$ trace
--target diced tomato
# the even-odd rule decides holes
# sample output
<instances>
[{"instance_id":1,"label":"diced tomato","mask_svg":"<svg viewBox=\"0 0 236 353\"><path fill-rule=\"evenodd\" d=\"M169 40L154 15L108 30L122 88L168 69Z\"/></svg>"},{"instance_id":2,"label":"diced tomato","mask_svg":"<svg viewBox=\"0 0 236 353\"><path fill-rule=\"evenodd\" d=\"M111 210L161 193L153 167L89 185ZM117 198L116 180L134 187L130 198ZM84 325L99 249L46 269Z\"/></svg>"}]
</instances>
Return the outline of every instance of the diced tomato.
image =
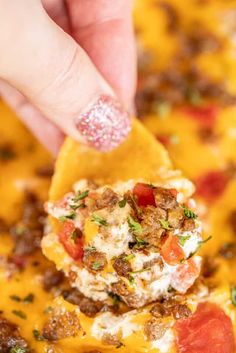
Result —
<instances>
[{"instance_id":1,"label":"diced tomato","mask_svg":"<svg viewBox=\"0 0 236 353\"><path fill-rule=\"evenodd\" d=\"M176 189L172 188L170 189L169 190L174 197L178 197L177 196L178 193Z\"/></svg>"},{"instance_id":2,"label":"diced tomato","mask_svg":"<svg viewBox=\"0 0 236 353\"><path fill-rule=\"evenodd\" d=\"M157 135L156 134L156 139L162 144L166 147L168 147L170 143L170 139L169 135L165 134L159 135L161 134Z\"/></svg>"},{"instance_id":3,"label":"diced tomato","mask_svg":"<svg viewBox=\"0 0 236 353\"><path fill-rule=\"evenodd\" d=\"M202 258L199 257L195 258L191 258L182 264L178 265L178 266L172 276L171 282L171 286L179 292L184 293L194 284L195 280L199 277L201 269L201 259Z\"/></svg>"},{"instance_id":4,"label":"diced tomato","mask_svg":"<svg viewBox=\"0 0 236 353\"><path fill-rule=\"evenodd\" d=\"M196 188L196 194L204 198L205 200L210 202L216 200L224 191L226 187L229 180L229 178L227 174L223 171L218 170L220 171L215 170L217 171L212 171L202 176L195 180Z\"/></svg>"},{"instance_id":5,"label":"diced tomato","mask_svg":"<svg viewBox=\"0 0 236 353\"><path fill-rule=\"evenodd\" d=\"M235 353L235 342L233 330L233 326L231 320L219 306L212 303L206 302L199 304L195 313L190 317L178 320L175 325L177 351L180 353Z\"/></svg>"},{"instance_id":6,"label":"diced tomato","mask_svg":"<svg viewBox=\"0 0 236 353\"><path fill-rule=\"evenodd\" d=\"M153 187L147 184L143 183L138 183L134 186L133 193L137 198L137 202L138 206L144 206L144 207L148 205L156 206L154 194L153 189Z\"/></svg>"},{"instance_id":7,"label":"diced tomato","mask_svg":"<svg viewBox=\"0 0 236 353\"><path fill-rule=\"evenodd\" d=\"M62 230L59 233L59 239L60 241L63 245L65 249L71 257L75 260L81 260L83 257L83 243L82 239L77 237L73 237L73 235L76 230L75 226L72 221L68 221L64 222Z\"/></svg>"},{"instance_id":8,"label":"diced tomato","mask_svg":"<svg viewBox=\"0 0 236 353\"><path fill-rule=\"evenodd\" d=\"M183 250L179 244L178 238L177 237L170 234L162 246L161 251L161 255L166 262L171 265L175 265L180 263L180 261L184 259L185 255Z\"/></svg>"},{"instance_id":9,"label":"diced tomato","mask_svg":"<svg viewBox=\"0 0 236 353\"><path fill-rule=\"evenodd\" d=\"M25 256L21 255L17 255L13 254L14 255L10 256L9 261L14 264L17 268L22 270L23 269L26 267L27 262L27 258Z\"/></svg>"},{"instance_id":10,"label":"diced tomato","mask_svg":"<svg viewBox=\"0 0 236 353\"><path fill-rule=\"evenodd\" d=\"M186 107L184 111L191 117L199 122L202 126L207 127L213 127L216 121L218 110L218 109L216 106L212 105L208 106L202 107L191 107L193 106Z\"/></svg>"}]
</instances>

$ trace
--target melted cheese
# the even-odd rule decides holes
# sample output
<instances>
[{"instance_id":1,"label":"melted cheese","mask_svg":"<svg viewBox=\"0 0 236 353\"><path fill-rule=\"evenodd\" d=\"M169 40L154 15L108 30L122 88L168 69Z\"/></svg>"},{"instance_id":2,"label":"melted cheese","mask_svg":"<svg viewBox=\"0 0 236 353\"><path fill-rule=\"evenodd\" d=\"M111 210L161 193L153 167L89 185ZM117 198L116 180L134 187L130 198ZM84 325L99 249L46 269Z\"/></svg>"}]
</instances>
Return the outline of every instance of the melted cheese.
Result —
<instances>
[{"instance_id":1,"label":"melted cheese","mask_svg":"<svg viewBox=\"0 0 236 353\"><path fill-rule=\"evenodd\" d=\"M166 348L168 353L176 353L175 347L169 347L165 335L162 342L157 343L152 346L145 339L141 331L125 338L125 346L119 349L109 346L105 346L91 334L92 320L79 313L85 334L76 338L63 340L55 345L47 342L40 342L35 340L32 333L33 329L41 329L47 317L44 312L47 307L55 305L51 294L44 291L40 283L47 261L40 253L29 259L25 272L13 274L5 269L6 257L11 251L13 245L8 235L1 235L0 254L0 284L2 293L0 307L6 317L19 325L21 333L30 343L35 352L66 353L95 349L111 353L123 352L128 353L158 353ZM236 145L236 110L233 106L220 110L216 125L216 131L221 137L218 147L214 149L200 141L197 134L198 127L195 121L188 119L179 110L174 110L162 120L155 116L150 116L143 121L149 129L155 134L174 132L178 137L178 143L169 147L169 152L176 166L183 171L189 177L194 179L203 173L224 166L228 159L236 161L235 149ZM47 200L49 181L35 176L34 170L51 160L48 155L32 137L6 106L0 103L0 109L2 121L0 126L1 142L10 142L14 144L19 158L5 163L0 162L0 216L11 222L19 217L24 186L35 189L43 200ZM224 77L232 90L236 91L235 38L235 15L232 11L235 6L234 1L208 1L202 11L202 5L198 6L196 1L186 1L167 0L180 10L180 17L186 28L192 20L197 20L217 33L228 35L226 50L213 56L202 56L199 61L203 71L215 77ZM139 35L139 42L143 44L158 56L155 65L163 67L170 62L177 45L176 36L165 33L166 19L158 7L153 8L153 0L137 0L135 8L135 20ZM232 181L218 201L212 204L206 215L204 227L208 234L213 235L213 239L202 248L206 254L215 254L222 242L234 240L234 235L228 223L228 218L231 211L236 209L236 198L231 196L236 194L236 181ZM217 284L217 289L212 291L210 299L223 307L231 318L236 329L235 309L230 302L229 293L229 284L235 282L235 260L227 261L221 259L217 261L221 267L214 279ZM15 294L24 297L31 292L36 296L34 302L29 304L18 303L11 300L10 296ZM148 314L135 315L134 321L138 325L142 325L147 318ZM24 311L27 316L26 321L12 314L13 309ZM40 263L37 267L31 265L36 260ZM192 308L196 307L196 298L192 302ZM59 301L57 305L70 305ZM200 300L206 300L207 294ZM234 44L233 48L228 41Z\"/></svg>"}]
</instances>

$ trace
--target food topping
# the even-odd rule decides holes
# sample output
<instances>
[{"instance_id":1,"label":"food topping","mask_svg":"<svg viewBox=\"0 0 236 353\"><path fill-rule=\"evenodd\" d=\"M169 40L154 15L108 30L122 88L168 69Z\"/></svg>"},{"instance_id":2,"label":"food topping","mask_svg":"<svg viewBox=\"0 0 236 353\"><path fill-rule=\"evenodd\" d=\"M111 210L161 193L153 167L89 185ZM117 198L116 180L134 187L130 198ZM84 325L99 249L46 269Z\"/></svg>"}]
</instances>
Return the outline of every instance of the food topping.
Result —
<instances>
[{"instance_id":1,"label":"food topping","mask_svg":"<svg viewBox=\"0 0 236 353\"><path fill-rule=\"evenodd\" d=\"M231 320L218 305L207 302L199 304L196 311L192 316L178 320L175 325L175 328L177 336L177 342L176 342L179 353L231 353L235 353L235 344L232 324Z\"/></svg>"},{"instance_id":2,"label":"food topping","mask_svg":"<svg viewBox=\"0 0 236 353\"><path fill-rule=\"evenodd\" d=\"M168 325L164 323L163 322L163 321L155 317L154 317L149 320L146 323L144 327L144 332L146 336L148 341L153 341L158 340L163 337L165 333L168 328Z\"/></svg>"},{"instance_id":3,"label":"food topping","mask_svg":"<svg viewBox=\"0 0 236 353\"><path fill-rule=\"evenodd\" d=\"M83 242L81 238L81 231L77 228L75 226L72 221L65 221L63 225L62 229L59 233L59 238L64 247L70 256L75 260L81 260L83 256L84 252L83 251Z\"/></svg>"},{"instance_id":4,"label":"food topping","mask_svg":"<svg viewBox=\"0 0 236 353\"><path fill-rule=\"evenodd\" d=\"M184 293L192 286L199 274L201 265L200 258L195 259L194 255L202 242L200 225L195 212L189 206L187 198L175 188L168 187L142 182L131 181L108 186L89 188L88 182L83 181L83 184L76 183L76 191L68 193L63 199L56 202L47 204L47 211L59 221L58 243L62 245L65 251L65 262L57 267L63 270L70 279L70 283L86 296L94 301L105 301L109 306L110 294L118 295L128 306L139 307L163 297L169 292L169 288ZM43 241L43 249L51 246L55 240L47 242L48 235ZM178 202L179 198L183 200L183 204ZM82 203L84 207L76 207ZM73 209L71 214L71 204Z\"/></svg>"},{"instance_id":5,"label":"food topping","mask_svg":"<svg viewBox=\"0 0 236 353\"><path fill-rule=\"evenodd\" d=\"M119 199L117 194L110 188L106 188L101 195L101 196L96 199L96 201L95 205L96 209L101 209L107 207L112 210L112 209L117 203Z\"/></svg>"},{"instance_id":6,"label":"food topping","mask_svg":"<svg viewBox=\"0 0 236 353\"><path fill-rule=\"evenodd\" d=\"M76 289L69 289L71 290L66 290L62 293L65 300L66 300L71 303L79 306L81 312L87 316L90 317L94 317L97 313L101 311L104 306L102 302L97 301L93 301L92 299L86 297L80 292Z\"/></svg>"},{"instance_id":7,"label":"food topping","mask_svg":"<svg viewBox=\"0 0 236 353\"><path fill-rule=\"evenodd\" d=\"M113 264L113 267L119 276L125 277L129 277L129 276L132 271L132 267L130 261L135 256L134 254L128 255L123 254L116 258Z\"/></svg>"},{"instance_id":8,"label":"food topping","mask_svg":"<svg viewBox=\"0 0 236 353\"><path fill-rule=\"evenodd\" d=\"M91 249L89 249L85 251L83 258L83 263L89 270L94 271L102 271L105 267L107 263L106 257L104 253Z\"/></svg>"},{"instance_id":9,"label":"food topping","mask_svg":"<svg viewBox=\"0 0 236 353\"><path fill-rule=\"evenodd\" d=\"M30 255L40 248L40 242L43 235L46 214L45 214L42 203L34 193L27 191L25 194L25 198L23 206L23 211L21 219L17 224L10 228L10 233L13 239L14 243L13 255L18 256L25 256Z\"/></svg>"},{"instance_id":10,"label":"food topping","mask_svg":"<svg viewBox=\"0 0 236 353\"><path fill-rule=\"evenodd\" d=\"M20 353L31 352L28 345L27 341L20 335L20 333L19 329L16 324L13 323L4 318L5 317L0 316L0 352L2 353L17 352L17 348Z\"/></svg>"},{"instance_id":11,"label":"food topping","mask_svg":"<svg viewBox=\"0 0 236 353\"><path fill-rule=\"evenodd\" d=\"M52 266L45 270L43 277L43 280L42 285L43 283L43 287L46 291L50 291L53 288L57 286L62 283L64 279L64 275L62 271L58 271L54 266Z\"/></svg>"},{"instance_id":12,"label":"food topping","mask_svg":"<svg viewBox=\"0 0 236 353\"><path fill-rule=\"evenodd\" d=\"M137 183L134 188L133 191L134 196L136 197L138 206L147 206L149 205L156 206L154 192L154 188L150 185L143 183Z\"/></svg>"},{"instance_id":13,"label":"food topping","mask_svg":"<svg viewBox=\"0 0 236 353\"><path fill-rule=\"evenodd\" d=\"M5 162L9 161L14 160L17 156L14 146L9 143L1 143L0 148L0 162Z\"/></svg>"},{"instance_id":14,"label":"food topping","mask_svg":"<svg viewBox=\"0 0 236 353\"><path fill-rule=\"evenodd\" d=\"M180 300L173 298L174 299L169 299L162 301L164 302L154 304L150 311L151 314L156 318L161 318L171 316L171 315L177 320L181 318L188 317L191 315L191 311L187 305L181 301L181 297Z\"/></svg>"},{"instance_id":15,"label":"food topping","mask_svg":"<svg viewBox=\"0 0 236 353\"><path fill-rule=\"evenodd\" d=\"M201 176L195 181L196 183L196 194L201 197L205 200L209 202L215 201L217 198L221 196L225 189L228 183L229 179L229 178L226 172L224 171L216 170L218 171L212 171L206 174Z\"/></svg>"},{"instance_id":16,"label":"food topping","mask_svg":"<svg viewBox=\"0 0 236 353\"><path fill-rule=\"evenodd\" d=\"M56 310L55 312L53 311L44 326L43 331L43 337L48 340L51 341L57 341L65 338L78 336L79 333L81 328L77 313L75 311L71 311L71 312L63 310L59 311Z\"/></svg>"}]
</instances>

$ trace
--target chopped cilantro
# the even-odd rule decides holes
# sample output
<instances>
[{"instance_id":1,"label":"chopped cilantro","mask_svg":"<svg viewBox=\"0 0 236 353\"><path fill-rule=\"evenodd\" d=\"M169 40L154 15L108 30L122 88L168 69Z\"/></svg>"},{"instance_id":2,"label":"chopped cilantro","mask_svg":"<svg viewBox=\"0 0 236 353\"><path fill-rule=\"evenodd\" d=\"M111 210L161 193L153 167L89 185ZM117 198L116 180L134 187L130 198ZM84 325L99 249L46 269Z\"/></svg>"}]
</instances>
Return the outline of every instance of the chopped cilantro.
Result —
<instances>
[{"instance_id":1,"label":"chopped cilantro","mask_svg":"<svg viewBox=\"0 0 236 353\"><path fill-rule=\"evenodd\" d=\"M209 236L209 237L205 239L198 242L198 245L196 250L190 254L188 258L191 258L192 257L198 252L202 245L209 241L212 237L213 236Z\"/></svg>"},{"instance_id":2,"label":"chopped cilantro","mask_svg":"<svg viewBox=\"0 0 236 353\"><path fill-rule=\"evenodd\" d=\"M236 307L236 286L232 286L230 290L231 296L231 300L232 304Z\"/></svg>"},{"instance_id":3,"label":"chopped cilantro","mask_svg":"<svg viewBox=\"0 0 236 353\"><path fill-rule=\"evenodd\" d=\"M34 298L34 295L31 293L30 292L27 296L22 299L18 296L16 295L12 295L11 294L10 299L15 301L17 302L21 302L22 301L26 304L33 302Z\"/></svg>"},{"instance_id":4,"label":"chopped cilantro","mask_svg":"<svg viewBox=\"0 0 236 353\"><path fill-rule=\"evenodd\" d=\"M26 347L22 347L22 346L17 345L13 347L12 347L9 352L12 353L24 353L28 352L28 349Z\"/></svg>"},{"instance_id":5,"label":"chopped cilantro","mask_svg":"<svg viewBox=\"0 0 236 353\"><path fill-rule=\"evenodd\" d=\"M51 313L53 311L53 307L49 306L45 308L44 313L47 314Z\"/></svg>"},{"instance_id":6,"label":"chopped cilantro","mask_svg":"<svg viewBox=\"0 0 236 353\"><path fill-rule=\"evenodd\" d=\"M95 270L95 271L100 269L102 265L101 264L100 262L94 262L92 265L92 269Z\"/></svg>"},{"instance_id":7,"label":"chopped cilantro","mask_svg":"<svg viewBox=\"0 0 236 353\"><path fill-rule=\"evenodd\" d=\"M30 293L24 298L23 297L23 301L25 304L32 303L34 300L34 294Z\"/></svg>"},{"instance_id":8,"label":"chopped cilantro","mask_svg":"<svg viewBox=\"0 0 236 353\"><path fill-rule=\"evenodd\" d=\"M156 102L154 103L152 108L153 110L157 115L160 119L163 119L167 117L171 110L171 106L168 102L162 101L164 102Z\"/></svg>"},{"instance_id":9,"label":"chopped cilantro","mask_svg":"<svg viewBox=\"0 0 236 353\"><path fill-rule=\"evenodd\" d=\"M118 295L111 292L110 294L109 292L109 295L112 299L113 300L113 304L114 306L119 304L121 301L121 299Z\"/></svg>"},{"instance_id":10,"label":"chopped cilantro","mask_svg":"<svg viewBox=\"0 0 236 353\"><path fill-rule=\"evenodd\" d=\"M178 235L180 236L178 236L179 244L182 246L184 246L187 240L189 240L191 237L191 235L183 236Z\"/></svg>"},{"instance_id":11,"label":"chopped cilantro","mask_svg":"<svg viewBox=\"0 0 236 353\"><path fill-rule=\"evenodd\" d=\"M0 160L4 161L8 161L14 159L16 156L16 154L11 145L5 144L7 145L0 146Z\"/></svg>"},{"instance_id":12,"label":"chopped cilantro","mask_svg":"<svg viewBox=\"0 0 236 353\"><path fill-rule=\"evenodd\" d=\"M75 210L74 211L80 208L84 208L87 206L83 203L79 203L81 204L69 205L71 209Z\"/></svg>"},{"instance_id":13,"label":"chopped cilantro","mask_svg":"<svg viewBox=\"0 0 236 353\"><path fill-rule=\"evenodd\" d=\"M106 220L102 217L94 213L92 216L91 221L98 225L105 226L109 225L108 224Z\"/></svg>"},{"instance_id":14,"label":"chopped cilantro","mask_svg":"<svg viewBox=\"0 0 236 353\"><path fill-rule=\"evenodd\" d=\"M160 219L159 221L161 225L162 228L166 230L170 230L171 229L168 221L163 219Z\"/></svg>"},{"instance_id":15,"label":"chopped cilantro","mask_svg":"<svg viewBox=\"0 0 236 353\"><path fill-rule=\"evenodd\" d=\"M130 272L129 274L134 275L132 274L137 274L145 272L150 270L150 268L143 268L143 269Z\"/></svg>"},{"instance_id":16,"label":"chopped cilantro","mask_svg":"<svg viewBox=\"0 0 236 353\"><path fill-rule=\"evenodd\" d=\"M133 285L135 284L135 280L133 276L129 275L129 278L128 279L130 284Z\"/></svg>"},{"instance_id":17,"label":"chopped cilantro","mask_svg":"<svg viewBox=\"0 0 236 353\"><path fill-rule=\"evenodd\" d=\"M133 259L134 257L135 259L135 255L134 254L130 254L128 255L123 257L123 258L125 261L129 261Z\"/></svg>"},{"instance_id":18,"label":"chopped cilantro","mask_svg":"<svg viewBox=\"0 0 236 353\"><path fill-rule=\"evenodd\" d=\"M170 143L174 145L178 144L180 141L180 139L178 135L174 133L170 135L169 138Z\"/></svg>"},{"instance_id":19,"label":"chopped cilantro","mask_svg":"<svg viewBox=\"0 0 236 353\"><path fill-rule=\"evenodd\" d=\"M74 197L73 199L72 197L72 200L74 204L71 204L69 205L71 209L75 210L74 211L80 208L85 208L86 206L83 202L79 203L78 202L85 199L88 195L89 194L89 190L87 190L83 192L79 191L78 192Z\"/></svg>"},{"instance_id":20,"label":"chopped cilantro","mask_svg":"<svg viewBox=\"0 0 236 353\"><path fill-rule=\"evenodd\" d=\"M140 215L142 214L142 210L138 206L134 196L130 193L129 196L128 196L132 204L131 206L139 216Z\"/></svg>"},{"instance_id":21,"label":"chopped cilantro","mask_svg":"<svg viewBox=\"0 0 236 353\"><path fill-rule=\"evenodd\" d=\"M141 238L136 237L136 242L135 246L136 248L140 248L145 246L149 244L149 243L144 240L140 239Z\"/></svg>"},{"instance_id":22,"label":"chopped cilantro","mask_svg":"<svg viewBox=\"0 0 236 353\"><path fill-rule=\"evenodd\" d=\"M12 310L12 313L17 316L21 318L22 319L26 319L27 317L25 313L23 311L19 310Z\"/></svg>"},{"instance_id":23,"label":"chopped cilantro","mask_svg":"<svg viewBox=\"0 0 236 353\"><path fill-rule=\"evenodd\" d=\"M21 298L19 296L15 295L11 295L9 296L11 300L18 302L22 301L21 300Z\"/></svg>"},{"instance_id":24,"label":"chopped cilantro","mask_svg":"<svg viewBox=\"0 0 236 353\"><path fill-rule=\"evenodd\" d=\"M118 349L125 346L122 342L119 342L117 346L116 345L116 349Z\"/></svg>"},{"instance_id":25,"label":"chopped cilantro","mask_svg":"<svg viewBox=\"0 0 236 353\"><path fill-rule=\"evenodd\" d=\"M88 196L89 192L89 190L87 190L83 192L79 191L77 193L72 200L74 201L72 202L77 202L84 199Z\"/></svg>"},{"instance_id":26,"label":"chopped cilantro","mask_svg":"<svg viewBox=\"0 0 236 353\"><path fill-rule=\"evenodd\" d=\"M136 222L130 215L128 218L128 222L130 229L133 234L139 236L137 235L141 235L143 231L142 226L141 227L140 223Z\"/></svg>"},{"instance_id":27,"label":"chopped cilantro","mask_svg":"<svg viewBox=\"0 0 236 353\"><path fill-rule=\"evenodd\" d=\"M129 273L129 282L131 285L135 284L135 277L134 279L133 275L145 272L150 270L150 268L143 268L143 269L130 272Z\"/></svg>"},{"instance_id":28,"label":"chopped cilantro","mask_svg":"<svg viewBox=\"0 0 236 353\"><path fill-rule=\"evenodd\" d=\"M205 244L206 243L213 238L211 237L213 236L208 236L207 238L198 242L199 245Z\"/></svg>"},{"instance_id":29,"label":"chopped cilantro","mask_svg":"<svg viewBox=\"0 0 236 353\"><path fill-rule=\"evenodd\" d=\"M35 329L33 331L34 338L38 341L44 341L45 340L43 336L40 334L39 330Z\"/></svg>"},{"instance_id":30,"label":"chopped cilantro","mask_svg":"<svg viewBox=\"0 0 236 353\"><path fill-rule=\"evenodd\" d=\"M22 235L26 232L27 228L26 227L22 225L18 225L15 229L16 234L20 236L21 235Z\"/></svg>"},{"instance_id":31,"label":"chopped cilantro","mask_svg":"<svg viewBox=\"0 0 236 353\"><path fill-rule=\"evenodd\" d=\"M118 202L118 204L120 208L124 208L126 205L127 201L125 198L123 199L122 200Z\"/></svg>"},{"instance_id":32,"label":"chopped cilantro","mask_svg":"<svg viewBox=\"0 0 236 353\"><path fill-rule=\"evenodd\" d=\"M73 243L77 243L77 239L81 237L81 233L79 229L74 229L73 232L72 231L70 238L71 236L71 239L75 242Z\"/></svg>"},{"instance_id":33,"label":"chopped cilantro","mask_svg":"<svg viewBox=\"0 0 236 353\"><path fill-rule=\"evenodd\" d=\"M76 213L74 212L70 213L70 214L58 217L58 220L62 222L64 222L69 219L73 219L72 220L76 217Z\"/></svg>"},{"instance_id":34,"label":"chopped cilantro","mask_svg":"<svg viewBox=\"0 0 236 353\"><path fill-rule=\"evenodd\" d=\"M85 246L84 251L86 251L90 252L95 251L97 250L95 246L89 246L91 247L86 247Z\"/></svg>"},{"instance_id":35,"label":"chopped cilantro","mask_svg":"<svg viewBox=\"0 0 236 353\"><path fill-rule=\"evenodd\" d=\"M197 217L197 216L193 211L189 209L184 205L183 207L184 211L184 215L188 218L192 219L196 219Z\"/></svg>"},{"instance_id":36,"label":"chopped cilantro","mask_svg":"<svg viewBox=\"0 0 236 353\"><path fill-rule=\"evenodd\" d=\"M194 106L198 106L200 105L202 101L202 96L201 98L200 92L195 89L191 87L188 87L186 91L186 99Z\"/></svg>"}]
</instances>

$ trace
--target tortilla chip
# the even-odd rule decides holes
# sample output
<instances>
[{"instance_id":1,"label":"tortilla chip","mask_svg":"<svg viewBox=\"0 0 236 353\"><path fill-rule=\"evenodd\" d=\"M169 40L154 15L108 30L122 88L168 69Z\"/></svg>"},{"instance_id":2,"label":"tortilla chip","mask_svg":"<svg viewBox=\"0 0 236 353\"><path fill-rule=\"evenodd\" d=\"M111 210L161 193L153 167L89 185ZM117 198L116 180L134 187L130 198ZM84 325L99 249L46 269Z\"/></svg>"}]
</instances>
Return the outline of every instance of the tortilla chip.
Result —
<instances>
[{"instance_id":1,"label":"tortilla chip","mask_svg":"<svg viewBox=\"0 0 236 353\"><path fill-rule=\"evenodd\" d=\"M100 180L103 182L108 182L123 181L134 178L143 178L152 181L156 181L159 175L167 170L171 169L172 165L166 150L155 138L138 120L133 119L133 128L128 138L123 144L113 151L106 153L99 152L76 142L68 137L61 149L56 165L55 172L52 182L50 192L50 200L54 201L59 199L67 192L71 190L73 184L80 179L84 178Z\"/></svg>"}]
</instances>

